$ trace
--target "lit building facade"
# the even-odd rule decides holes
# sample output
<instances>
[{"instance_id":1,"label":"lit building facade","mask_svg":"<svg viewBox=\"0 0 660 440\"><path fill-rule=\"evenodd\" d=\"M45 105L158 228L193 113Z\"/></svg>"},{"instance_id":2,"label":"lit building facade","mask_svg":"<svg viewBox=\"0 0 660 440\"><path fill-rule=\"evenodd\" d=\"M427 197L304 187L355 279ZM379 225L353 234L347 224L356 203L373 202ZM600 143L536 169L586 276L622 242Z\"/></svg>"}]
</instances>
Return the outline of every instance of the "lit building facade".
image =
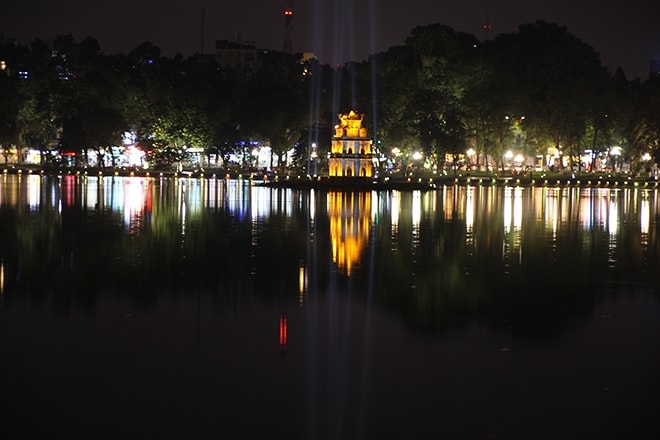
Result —
<instances>
[{"instance_id":1,"label":"lit building facade","mask_svg":"<svg viewBox=\"0 0 660 440\"><path fill-rule=\"evenodd\" d=\"M335 134L332 140L330 155L328 159L329 172L329 176L333 177L351 177L355 176L364 177L372 177L374 173L374 157L372 153L372 141L367 135L367 129L361 125L365 115L359 115L352 110L347 114L339 114L338 116L340 123L335 126Z\"/></svg>"}]
</instances>

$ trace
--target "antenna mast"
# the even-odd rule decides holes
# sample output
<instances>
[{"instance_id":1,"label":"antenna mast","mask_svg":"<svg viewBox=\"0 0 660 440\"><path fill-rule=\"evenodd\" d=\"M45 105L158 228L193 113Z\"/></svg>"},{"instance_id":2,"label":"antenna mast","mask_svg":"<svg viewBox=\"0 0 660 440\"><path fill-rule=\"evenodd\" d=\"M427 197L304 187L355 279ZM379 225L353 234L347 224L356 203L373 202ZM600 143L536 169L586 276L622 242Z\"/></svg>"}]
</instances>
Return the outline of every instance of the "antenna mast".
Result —
<instances>
[{"instance_id":1,"label":"antenna mast","mask_svg":"<svg viewBox=\"0 0 660 440\"><path fill-rule=\"evenodd\" d=\"M284 28L284 38L283 51L288 53L292 53L292 40L293 26L292 22L293 16L293 11L291 7L287 7L284 12L285 19Z\"/></svg>"},{"instance_id":2,"label":"antenna mast","mask_svg":"<svg viewBox=\"0 0 660 440\"><path fill-rule=\"evenodd\" d=\"M485 24L483 25L484 35L485 40L491 39L490 38L490 31L492 28L489 18L489 6L490 0L486 0L486 11Z\"/></svg>"},{"instance_id":3,"label":"antenna mast","mask_svg":"<svg viewBox=\"0 0 660 440\"><path fill-rule=\"evenodd\" d=\"M201 18L200 33L200 51L201 55L204 55L204 51L205 31L205 8L203 4L201 10L201 15L200 20Z\"/></svg>"}]
</instances>

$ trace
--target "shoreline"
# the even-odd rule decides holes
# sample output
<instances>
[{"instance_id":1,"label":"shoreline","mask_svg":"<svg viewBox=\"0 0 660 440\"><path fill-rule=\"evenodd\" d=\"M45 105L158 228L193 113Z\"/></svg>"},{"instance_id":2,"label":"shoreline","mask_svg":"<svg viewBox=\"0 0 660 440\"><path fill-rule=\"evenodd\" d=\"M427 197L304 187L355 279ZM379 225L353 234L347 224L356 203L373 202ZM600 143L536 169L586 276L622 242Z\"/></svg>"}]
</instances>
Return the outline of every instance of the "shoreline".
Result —
<instances>
[{"instance_id":1,"label":"shoreline","mask_svg":"<svg viewBox=\"0 0 660 440\"><path fill-rule=\"evenodd\" d=\"M162 178L192 178L222 180L248 180L259 186L278 188L306 189L348 190L365 191L369 190L430 191L446 186L488 186L521 187L582 187L605 188L658 188L660 181L654 178L633 177L628 175L599 175L589 174L548 176L540 171L538 175L498 176L494 175L482 176L466 175L426 177L384 177L376 178L354 177L332 177L324 176L314 177L294 175L278 175L273 173L214 170L152 171L136 168L107 168L103 169L93 168L55 168L51 169L32 166L17 165L0 168L5 175L20 174L50 176L80 176Z\"/></svg>"}]
</instances>

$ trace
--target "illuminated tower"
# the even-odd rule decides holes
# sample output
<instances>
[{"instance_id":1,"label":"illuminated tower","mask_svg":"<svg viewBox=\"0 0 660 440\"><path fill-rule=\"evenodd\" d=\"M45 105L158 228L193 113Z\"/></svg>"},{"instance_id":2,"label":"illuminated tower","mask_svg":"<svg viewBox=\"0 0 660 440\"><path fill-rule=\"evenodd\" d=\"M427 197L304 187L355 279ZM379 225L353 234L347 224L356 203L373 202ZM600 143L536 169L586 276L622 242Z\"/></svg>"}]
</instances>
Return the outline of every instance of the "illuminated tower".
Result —
<instances>
[{"instance_id":1,"label":"illuminated tower","mask_svg":"<svg viewBox=\"0 0 660 440\"><path fill-rule=\"evenodd\" d=\"M284 40L283 51L288 53L292 53L292 40L293 26L292 22L293 16L293 12L291 8L287 8L284 12L285 20L284 36Z\"/></svg>"},{"instance_id":2,"label":"illuminated tower","mask_svg":"<svg viewBox=\"0 0 660 440\"><path fill-rule=\"evenodd\" d=\"M331 147L331 153L328 160L329 170L329 176L344 177L351 177L355 176L366 177L373 177L373 163L374 157L371 150L372 141L367 136L367 129L361 125L365 115L360 115L351 110L349 114L338 114L340 124L335 125L335 135L332 140Z\"/></svg>"}]
</instances>

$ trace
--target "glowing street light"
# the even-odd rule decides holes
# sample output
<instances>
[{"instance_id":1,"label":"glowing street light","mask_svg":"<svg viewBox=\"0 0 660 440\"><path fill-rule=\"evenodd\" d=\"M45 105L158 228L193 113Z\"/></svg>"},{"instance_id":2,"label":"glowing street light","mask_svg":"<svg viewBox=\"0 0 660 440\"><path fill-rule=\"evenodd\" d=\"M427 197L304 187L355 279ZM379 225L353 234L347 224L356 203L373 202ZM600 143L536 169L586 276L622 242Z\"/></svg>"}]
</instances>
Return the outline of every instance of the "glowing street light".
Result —
<instances>
[{"instance_id":1,"label":"glowing street light","mask_svg":"<svg viewBox=\"0 0 660 440\"><path fill-rule=\"evenodd\" d=\"M314 176L317 176L317 167L318 159L317 161L318 156L317 151L317 145L316 143L312 143L312 151L310 156L313 161L314 167Z\"/></svg>"}]
</instances>

